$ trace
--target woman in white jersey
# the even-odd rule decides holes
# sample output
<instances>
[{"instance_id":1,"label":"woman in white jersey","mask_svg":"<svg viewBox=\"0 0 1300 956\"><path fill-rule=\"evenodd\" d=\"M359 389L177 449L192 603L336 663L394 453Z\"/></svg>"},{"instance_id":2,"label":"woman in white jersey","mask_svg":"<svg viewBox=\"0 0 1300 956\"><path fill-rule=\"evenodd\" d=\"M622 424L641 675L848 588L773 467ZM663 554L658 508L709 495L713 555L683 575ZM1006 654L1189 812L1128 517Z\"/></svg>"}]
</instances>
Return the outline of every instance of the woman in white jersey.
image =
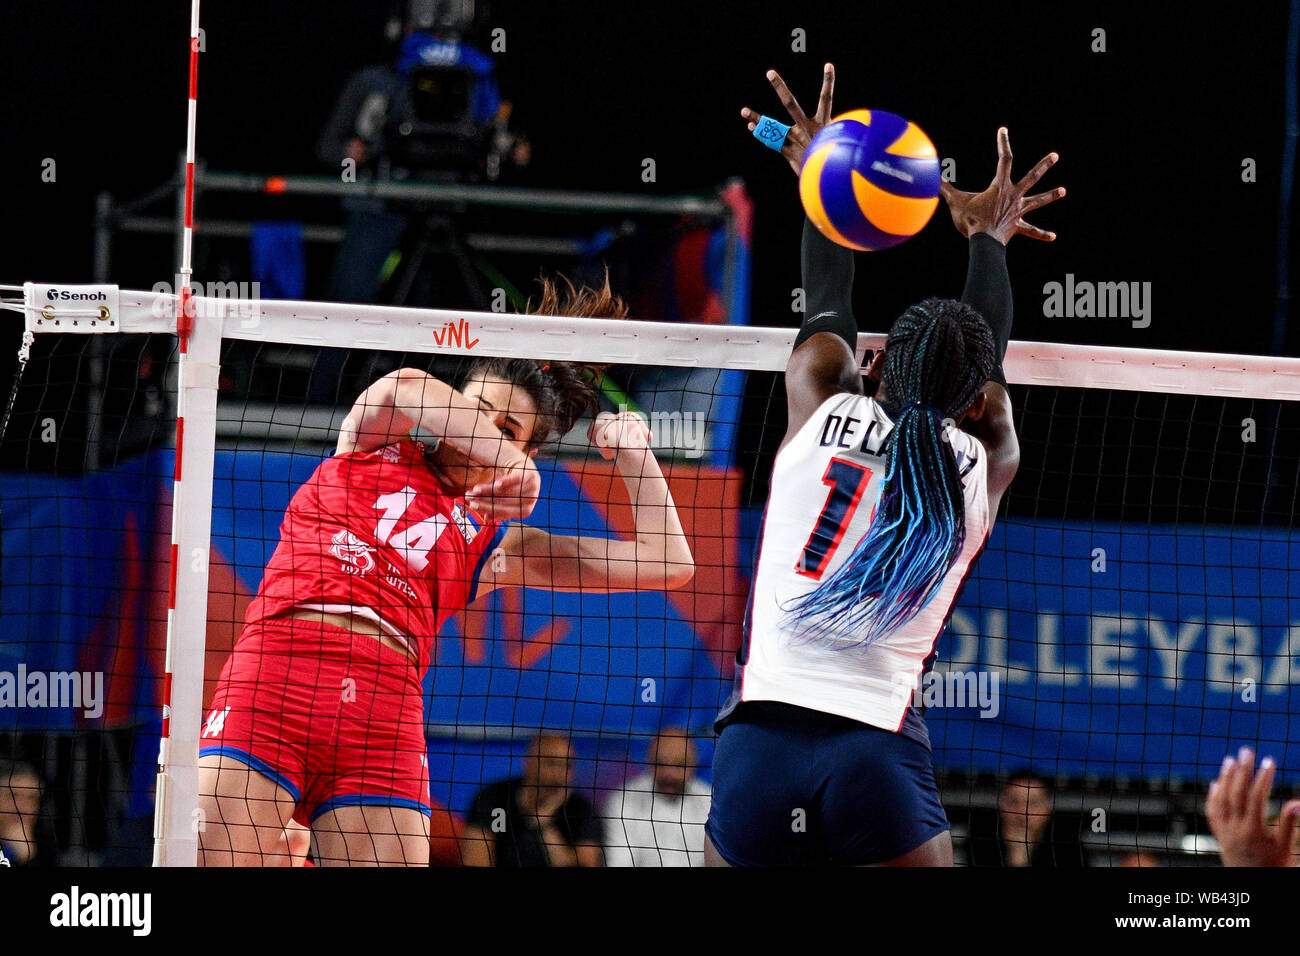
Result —
<instances>
[{"instance_id":1,"label":"woman in white jersey","mask_svg":"<svg viewBox=\"0 0 1300 956\"><path fill-rule=\"evenodd\" d=\"M1004 245L1016 233L1050 241L1056 236L1028 224L1022 216L1064 195L1064 189L1026 195L1058 157L1050 153L1020 182L1012 183L1009 135L998 130L998 168L990 187L977 195L942 186L955 226L969 241L969 273L962 301L931 298L910 307L896 320L864 376L856 360L857 327L851 308L852 252L829 241L805 221L801 258L808 310L786 370L789 425L774 465L735 687L720 716L706 857L712 865L952 865L950 830L938 795L925 723L910 701L967 573L986 541L1002 495L1016 471L1020 454L1001 366L1013 314ZM808 119L776 73L767 74L795 124L786 133L747 108L741 114L760 139L781 150L797 173L808 141L830 119L834 69L827 63L817 114Z\"/></svg>"}]
</instances>

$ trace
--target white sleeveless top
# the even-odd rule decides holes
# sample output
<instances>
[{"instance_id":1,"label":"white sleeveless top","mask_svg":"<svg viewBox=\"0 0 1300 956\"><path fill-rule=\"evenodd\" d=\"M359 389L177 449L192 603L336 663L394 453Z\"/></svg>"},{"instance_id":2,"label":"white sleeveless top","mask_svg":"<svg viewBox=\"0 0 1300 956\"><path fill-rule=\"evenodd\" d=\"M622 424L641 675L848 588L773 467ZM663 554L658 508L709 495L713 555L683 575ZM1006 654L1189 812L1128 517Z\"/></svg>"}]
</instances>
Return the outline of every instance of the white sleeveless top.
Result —
<instances>
[{"instance_id":1,"label":"white sleeveless top","mask_svg":"<svg viewBox=\"0 0 1300 956\"><path fill-rule=\"evenodd\" d=\"M895 732L902 730L914 690L972 563L984 545L990 528L986 451L977 439L954 427L946 430L963 487L966 529L964 547L930 602L910 621L866 648L851 647L859 636L848 632L792 643L782 608L815 588L841 566L867 532L874 516L887 466L881 449L894 423L874 399L846 392L828 398L776 458L759 543L757 569L746 622L747 631L737 666L737 685L720 721L741 701L779 701L856 720Z\"/></svg>"}]
</instances>

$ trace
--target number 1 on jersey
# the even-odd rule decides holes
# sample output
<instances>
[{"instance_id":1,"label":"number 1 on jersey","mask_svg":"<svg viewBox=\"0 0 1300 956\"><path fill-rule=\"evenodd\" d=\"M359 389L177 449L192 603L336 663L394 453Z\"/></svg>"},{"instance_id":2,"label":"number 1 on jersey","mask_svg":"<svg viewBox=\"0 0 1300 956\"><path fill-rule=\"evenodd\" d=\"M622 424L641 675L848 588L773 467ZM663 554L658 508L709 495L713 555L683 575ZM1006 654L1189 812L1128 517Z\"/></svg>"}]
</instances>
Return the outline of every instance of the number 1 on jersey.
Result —
<instances>
[{"instance_id":1,"label":"number 1 on jersey","mask_svg":"<svg viewBox=\"0 0 1300 956\"><path fill-rule=\"evenodd\" d=\"M819 581L829 564L855 512L872 475L871 468L838 458L831 458L821 482L830 487L826 502L794 569L801 574Z\"/></svg>"}]
</instances>

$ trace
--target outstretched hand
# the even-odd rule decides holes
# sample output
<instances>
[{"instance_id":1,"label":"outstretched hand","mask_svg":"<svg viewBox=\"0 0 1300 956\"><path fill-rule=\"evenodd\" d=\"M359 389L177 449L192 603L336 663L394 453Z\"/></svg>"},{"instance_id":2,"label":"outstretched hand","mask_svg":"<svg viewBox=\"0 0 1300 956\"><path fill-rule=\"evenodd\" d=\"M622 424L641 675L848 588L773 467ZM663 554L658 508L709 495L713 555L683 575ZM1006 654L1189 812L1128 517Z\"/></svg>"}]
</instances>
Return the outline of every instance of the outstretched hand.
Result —
<instances>
[{"instance_id":1,"label":"outstretched hand","mask_svg":"<svg viewBox=\"0 0 1300 956\"><path fill-rule=\"evenodd\" d=\"M1258 773L1254 775L1254 753L1248 748L1242 748L1237 758L1225 760L1219 776L1211 785L1206 803L1206 815L1212 831L1219 843L1223 863L1227 866L1287 866L1292 864L1292 847L1300 817L1300 800L1289 801L1283 808L1277 826L1270 826L1267 818L1268 802L1276 767L1270 758L1261 761Z\"/></svg>"},{"instance_id":2,"label":"outstretched hand","mask_svg":"<svg viewBox=\"0 0 1300 956\"><path fill-rule=\"evenodd\" d=\"M948 206L956 228L966 238L981 232L987 233L1005 246L1013 235L1021 234L1043 241L1055 241L1056 233L1039 228L1025 221L1024 216L1065 196L1067 191L1062 187L1030 196L1028 192L1060 158L1054 151L1043 158L1017 183L1011 181L1012 155L1007 128L1001 127L997 134L998 165L993 180L984 191L977 193L961 191L945 181L941 183L941 193Z\"/></svg>"},{"instance_id":3,"label":"outstretched hand","mask_svg":"<svg viewBox=\"0 0 1300 956\"><path fill-rule=\"evenodd\" d=\"M790 117L791 126L780 152L787 160L797 176L801 171L805 152L812 139L830 121L832 114L832 99L835 77L833 64L825 63L823 81L816 112L811 118L806 115L776 70L769 70L766 75ZM762 114L748 107L742 107L741 115L751 133L755 130Z\"/></svg>"}]
</instances>

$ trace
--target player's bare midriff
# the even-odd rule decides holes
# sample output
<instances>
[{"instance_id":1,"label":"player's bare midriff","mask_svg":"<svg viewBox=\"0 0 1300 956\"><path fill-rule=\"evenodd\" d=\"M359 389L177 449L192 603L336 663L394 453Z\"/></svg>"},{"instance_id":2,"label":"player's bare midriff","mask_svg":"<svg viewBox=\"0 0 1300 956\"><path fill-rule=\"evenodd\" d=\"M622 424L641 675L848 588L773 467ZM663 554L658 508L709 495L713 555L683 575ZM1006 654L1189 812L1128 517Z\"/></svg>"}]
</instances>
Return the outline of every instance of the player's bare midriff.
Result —
<instances>
[{"instance_id":1,"label":"player's bare midriff","mask_svg":"<svg viewBox=\"0 0 1300 956\"><path fill-rule=\"evenodd\" d=\"M414 658L403 644L395 638L383 632L378 624L370 620L354 614L329 612L299 608L293 608L281 615L281 617L327 624L377 639L385 646L400 653L414 663Z\"/></svg>"}]
</instances>

